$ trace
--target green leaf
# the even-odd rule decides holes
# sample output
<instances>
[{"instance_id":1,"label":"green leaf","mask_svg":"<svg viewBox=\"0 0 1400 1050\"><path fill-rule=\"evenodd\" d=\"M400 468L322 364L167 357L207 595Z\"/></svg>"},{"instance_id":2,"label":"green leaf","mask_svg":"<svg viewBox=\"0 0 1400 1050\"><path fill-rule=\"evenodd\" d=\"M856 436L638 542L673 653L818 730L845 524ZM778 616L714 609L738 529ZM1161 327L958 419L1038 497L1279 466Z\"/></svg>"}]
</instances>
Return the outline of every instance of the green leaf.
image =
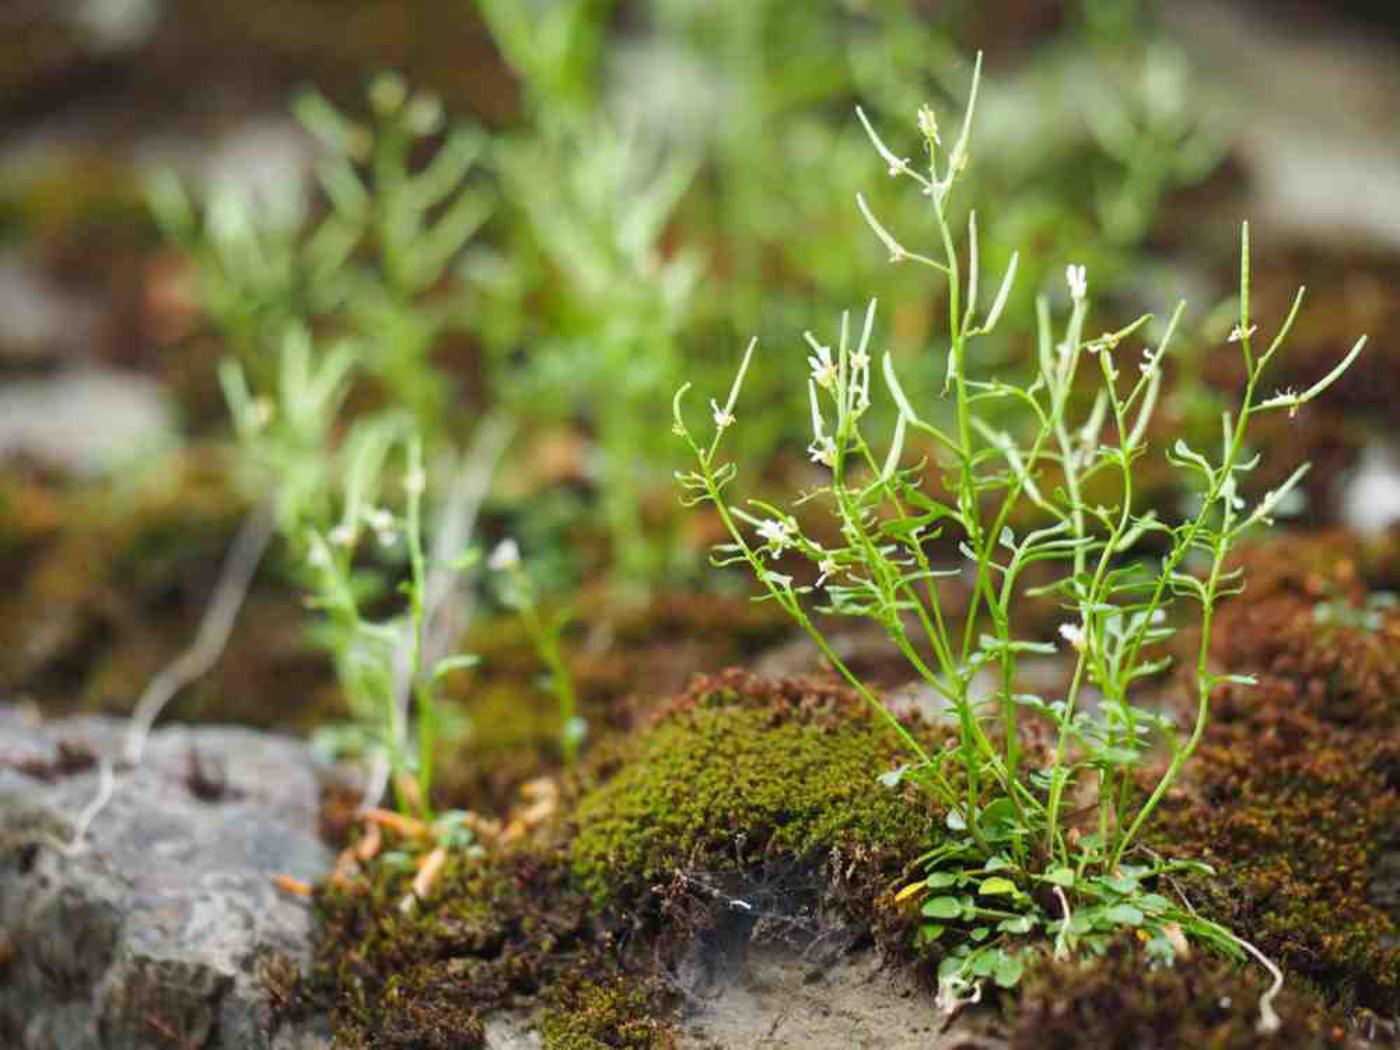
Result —
<instances>
[{"instance_id":1,"label":"green leaf","mask_svg":"<svg viewBox=\"0 0 1400 1050\"><path fill-rule=\"evenodd\" d=\"M1035 926L1035 919L1028 915L1024 915L1004 920L998 926L998 930L1005 933L1020 934L1030 933Z\"/></svg>"},{"instance_id":2,"label":"green leaf","mask_svg":"<svg viewBox=\"0 0 1400 1050\"><path fill-rule=\"evenodd\" d=\"M995 800L982 809L977 822L984 830L990 829L999 824L1010 825L1015 823L1017 814L1015 803L1009 798L1003 797Z\"/></svg>"},{"instance_id":3,"label":"green leaf","mask_svg":"<svg viewBox=\"0 0 1400 1050\"><path fill-rule=\"evenodd\" d=\"M978 888L979 895L1011 895L1017 893L1017 888L1014 882L1004 877L995 876L985 879Z\"/></svg>"},{"instance_id":4,"label":"green leaf","mask_svg":"<svg viewBox=\"0 0 1400 1050\"><path fill-rule=\"evenodd\" d=\"M993 948L981 949L974 958L971 968L972 975L979 977L991 976L1000 966L1005 955L1001 950Z\"/></svg>"},{"instance_id":5,"label":"green leaf","mask_svg":"<svg viewBox=\"0 0 1400 1050\"><path fill-rule=\"evenodd\" d=\"M1074 870L1068 867L1057 867L1038 877L1043 881L1066 888L1073 886L1075 879Z\"/></svg>"},{"instance_id":6,"label":"green leaf","mask_svg":"<svg viewBox=\"0 0 1400 1050\"><path fill-rule=\"evenodd\" d=\"M1002 953L994 972L994 980L999 987L1010 988L1019 983L1024 971L1024 962L1020 954Z\"/></svg>"},{"instance_id":7,"label":"green leaf","mask_svg":"<svg viewBox=\"0 0 1400 1050\"><path fill-rule=\"evenodd\" d=\"M962 881L964 877L958 873L946 871L939 871L928 874L925 884L931 889L939 889L946 888L956 885Z\"/></svg>"},{"instance_id":8,"label":"green leaf","mask_svg":"<svg viewBox=\"0 0 1400 1050\"><path fill-rule=\"evenodd\" d=\"M946 930L945 926L933 923L926 923L921 926L919 935L920 939L923 944L929 944L937 941Z\"/></svg>"},{"instance_id":9,"label":"green leaf","mask_svg":"<svg viewBox=\"0 0 1400 1050\"><path fill-rule=\"evenodd\" d=\"M1144 917L1143 912L1137 907L1127 904L1119 904L1106 909L1103 913L1103 918L1111 923L1135 927L1142 924Z\"/></svg>"},{"instance_id":10,"label":"green leaf","mask_svg":"<svg viewBox=\"0 0 1400 1050\"><path fill-rule=\"evenodd\" d=\"M931 918L947 919L958 918L963 914L963 905L957 898L948 896L933 897L924 903L922 910L924 915Z\"/></svg>"}]
</instances>

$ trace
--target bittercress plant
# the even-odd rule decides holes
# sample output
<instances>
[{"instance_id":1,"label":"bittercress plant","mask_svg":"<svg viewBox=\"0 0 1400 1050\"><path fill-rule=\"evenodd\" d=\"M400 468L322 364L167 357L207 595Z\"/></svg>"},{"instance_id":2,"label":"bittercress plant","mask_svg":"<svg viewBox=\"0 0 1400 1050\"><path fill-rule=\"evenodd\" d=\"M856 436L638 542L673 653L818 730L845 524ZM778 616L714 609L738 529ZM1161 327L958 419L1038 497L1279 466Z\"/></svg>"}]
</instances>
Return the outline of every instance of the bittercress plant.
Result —
<instances>
[{"instance_id":1,"label":"bittercress plant","mask_svg":"<svg viewBox=\"0 0 1400 1050\"><path fill-rule=\"evenodd\" d=\"M979 997L986 982L1016 985L1030 947L1047 943L1058 956L1102 950L1116 935L1133 930L1153 957L1170 961L1193 940L1235 957L1255 949L1169 891L1172 871L1210 869L1192 860L1164 859L1142 846L1142 831L1202 739L1214 687L1227 679L1209 664L1211 629L1218 603L1242 585L1226 558L1244 532L1267 522L1307 468L1250 507L1241 494L1243 478L1259 461L1248 450L1249 425L1266 411L1295 410L1324 391L1362 351L1364 337L1331 373L1307 391L1266 394L1266 375L1301 307L1302 290L1276 336L1263 344L1251 314L1248 226L1242 232L1238 323L1228 342L1242 355L1246 379L1236 407L1222 414L1219 447L1199 450L1178 438L1165 453L1192 498L1192 512L1172 521L1164 508L1142 505L1140 477L1169 352L1184 308L1178 304L1151 344L1138 351L1154 320L1149 314L1115 331L1089 336L1090 282L1082 266L1067 266L1068 314L1057 321L1048 298L1037 300L1038 338L1028 379L976 378L977 342L994 330L1015 287L1016 256L988 300L980 283L976 213L967 213L965 236L956 235L951 211L966 172L981 59L961 126L949 149L931 109L917 114L927 160L918 165L888 149L862 113L860 119L891 176L909 181L928 199L936 245L926 253L909 249L858 197L858 207L895 264L916 264L936 273L946 288L947 351L942 413L924 412L904 389L889 353L875 361L875 302L856 327L844 313L832 344L807 334L812 459L826 480L788 507L730 496L739 468L722 454L756 350L751 342L725 401L711 401L712 435L702 441L684 420L684 386L674 399L675 428L697 465L679 478L687 504L712 504L729 537L714 553L717 565L742 564L903 743L908 762L882 780L915 782L945 809L948 835L917 863L922 875L898 894L922 907L921 941L941 949L940 998L948 1008ZM817 613L873 620L892 639L916 678L941 700L956 728L956 746L932 751L850 667L814 617ZM1190 623L1200 630L1192 676L1195 713L1186 727L1142 697L1142 686L1168 669L1168 640ZM1022 691L1018 671L1026 657L1065 653L1074 663L1065 694L1046 698ZM1028 597L1056 596L1064 613L1056 644L1032 636L1025 624ZM807 534L798 507L813 502L831 511L838 540L824 544ZM1050 727L1049 760L1031 763L1026 745L1032 719ZM870 410L881 389L896 411L891 434L877 439ZM921 463L905 451L914 437L933 458ZM1268 997L1261 1005L1261 1025L1276 1025ZM1149 751L1165 746L1165 766L1149 762ZM1107 506L1085 493L1115 491ZM941 488L926 483L932 469L942 473Z\"/></svg>"}]
</instances>

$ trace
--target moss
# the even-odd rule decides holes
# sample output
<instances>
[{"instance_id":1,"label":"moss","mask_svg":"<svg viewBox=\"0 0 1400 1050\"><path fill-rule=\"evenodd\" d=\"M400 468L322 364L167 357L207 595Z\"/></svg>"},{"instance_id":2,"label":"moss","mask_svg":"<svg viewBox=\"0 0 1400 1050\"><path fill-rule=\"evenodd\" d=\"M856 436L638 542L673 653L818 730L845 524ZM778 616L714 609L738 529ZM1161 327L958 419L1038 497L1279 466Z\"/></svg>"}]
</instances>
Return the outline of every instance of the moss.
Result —
<instances>
[{"instance_id":1,"label":"moss","mask_svg":"<svg viewBox=\"0 0 1400 1050\"><path fill-rule=\"evenodd\" d=\"M601 981L571 979L563 981L551 994L551 1005L542 1012L538 1020L538 1030L546 1050L667 1050L676 1044L670 1025L654 1016L660 994L643 983L614 979Z\"/></svg>"},{"instance_id":2,"label":"moss","mask_svg":"<svg viewBox=\"0 0 1400 1050\"><path fill-rule=\"evenodd\" d=\"M1186 1047L1196 1050L1250 1050L1259 1046L1306 1050L1347 1045L1344 1030L1326 1020L1318 1003L1288 987L1274 1004L1283 1024L1271 1037L1258 1032L1259 1001L1268 984L1256 971L1210 957L1194 956L1169 967L1152 964L1130 948L1118 944L1103 958L1074 962L1045 962L1029 971L1010 1015L1009 1045L1015 1050L1052 1050L1091 1047L1115 1050Z\"/></svg>"},{"instance_id":3,"label":"moss","mask_svg":"<svg viewBox=\"0 0 1400 1050\"><path fill-rule=\"evenodd\" d=\"M636 891L685 869L742 869L776 861L824 860L835 852L868 862L908 859L921 850L931 825L929 814L905 794L879 785L878 774L895 766L898 751L890 734L851 693L824 683L791 680L770 683L735 672L701 680L633 745L614 774L581 800L577 813L578 834L572 849L572 869L583 887L601 901Z\"/></svg>"},{"instance_id":4,"label":"moss","mask_svg":"<svg viewBox=\"0 0 1400 1050\"><path fill-rule=\"evenodd\" d=\"M465 734L444 747L438 765L434 794L442 805L488 812L503 812L518 796L520 787L530 780L555 771L560 765L558 710L553 696L529 678L504 677L489 671L452 698L467 720Z\"/></svg>"},{"instance_id":5,"label":"moss","mask_svg":"<svg viewBox=\"0 0 1400 1050\"><path fill-rule=\"evenodd\" d=\"M351 1046L476 1047L482 1045L484 1013L531 999L571 969L585 965L602 974L611 970L602 953L609 943L591 921L583 897L569 887L565 857L552 847L535 846L492 850L479 855L453 854L430 900L406 911L399 906L409 891L413 871L386 853L365 875L343 886L328 885L318 897L319 934L312 989L333 1012L339 1041Z\"/></svg>"},{"instance_id":6,"label":"moss","mask_svg":"<svg viewBox=\"0 0 1400 1050\"><path fill-rule=\"evenodd\" d=\"M1221 607L1212 638L1212 656L1222 665L1239 672L1270 675L1277 688L1293 695L1276 699L1283 706L1304 708L1320 719L1340 725L1391 731L1400 719L1400 610L1368 609L1367 575L1387 579L1393 574L1394 553L1381 543L1363 544L1342 534L1333 534L1326 543L1293 539L1256 547L1240 558L1246 581L1244 596ZM1248 718L1247 709L1235 713Z\"/></svg>"},{"instance_id":7,"label":"moss","mask_svg":"<svg viewBox=\"0 0 1400 1050\"><path fill-rule=\"evenodd\" d=\"M1218 723L1194 760L1194 783L1186 795L1168 801L1158 817L1157 848L1200 858L1217 868L1217 876L1188 879L1186 891L1200 909L1252 941L1292 973L1307 977L1333 996L1382 1011L1400 1008L1400 926L1369 895L1379 860L1400 821L1400 745L1394 740L1342 729L1288 706L1294 695L1276 682L1265 681L1251 693L1252 715Z\"/></svg>"},{"instance_id":8,"label":"moss","mask_svg":"<svg viewBox=\"0 0 1400 1050\"><path fill-rule=\"evenodd\" d=\"M1218 868L1217 877L1190 879L1186 889L1205 911L1255 943L1291 972L1308 978L1333 998L1382 1011L1400 1009L1400 917L1382 906L1381 863L1396 846L1400 819L1400 742L1395 732L1400 705L1400 616L1381 613L1370 626L1318 624L1318 607L1363 608L1369 580L1389 576L1395 555L1386 544L1364 546L1333 535L1329 541L1287 539L1244 552L1247 591L1221 608L1213 641L1214 660L1221 669L1255 676L1257 685L1223 687L1213 698L1212 722L1189 768L1189 782L1161 809L1155 834L1158 849L1200 857Z\"/></svg>"}]
</instances>

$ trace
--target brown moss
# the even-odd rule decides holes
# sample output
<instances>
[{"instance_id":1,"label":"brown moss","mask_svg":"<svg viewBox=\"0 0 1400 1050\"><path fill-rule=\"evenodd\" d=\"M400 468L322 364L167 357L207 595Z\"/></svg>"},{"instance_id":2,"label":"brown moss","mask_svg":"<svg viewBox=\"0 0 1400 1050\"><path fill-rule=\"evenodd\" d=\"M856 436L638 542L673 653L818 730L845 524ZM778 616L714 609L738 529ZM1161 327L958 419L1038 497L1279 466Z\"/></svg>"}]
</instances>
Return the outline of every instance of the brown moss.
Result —
<instances>
[{"instance_id":1,"label":"brown moss","mask_svg":"<svg viewBox=\"0 0 1400 1050\"><path fill-rule=\"evenodd\" d=\"M1400 1008L1400 916L1383 906L1379 884L1382 859L1400 842L1400 735L1400 618L1382 610L1362 624L1341 614L1366 609L1367 580L1386 576L1393 556L1385 546L1366 548L1335 535L1325 540L1284 539L1243 553L1247 590L1221 607L1213 640L1213 657L1220 669L1256 676L1257 685L1222 687L1213 699L1212 720L1201 748L1188 767L1189 780L1162 808L1155 835L1158 849L1199 857L1217 867L1217 877L1191 879L1187 890L1208 913L1253 941L1293 974L1305 976L1333 997L1384 1011ZM1318 609L1331 610L1320 624Z\"/></svg>"},{"instance_id":2,"label":"brown moss","mask_svg":"<svg viewBox=\"0 0 1400 1050\"><path fill-rule=\"evenodd\" d=\"M569 885L567 858L559 850L543 845L470 854L452 855L429 902L402 909L414 874L412 866L387 853L373 863L368 874L340 888L329 884L316 898L320 927L312 989L333 1011L338 1039L349 1045L421 1047L481 1047L484 1013L531 1000L571 969L585 965L600 975L616 968L603 955L608 943L590 918L584 897Z\"/></svg>"},{"instance_id":3,"label":"brown moss","mask_svg":"<svg viewBox=\"0 0 1400 1050\"><path fill-rule=\"evenodd\" d=\"M1167 967L1156 965L1122 944L1102 958L1073 962L1046 962L1029 970L1010 1014L1010 1046L1015 1050L1051 1050L1090 1047L1105 1050L1165 1050L1188 1047L1192 1050L1250 1050L1261 1047L1297 1050L1347 1046L1344 1030L1326 1019L1317 1003L1288 987L1274 1005L1283 1025L1270 1036L1258 1031L1260 997L1268 985L1256 969L1242 969L1220 959L1197 955Z\"/></svg>"},{"instance_id":4,"label":"brown moss","mask_svg":"<svg viewBox=\"0 0 1400 1050\"><path fill-rule=\"evenodd\" d=\"M0 533L15 536L4 572L14 583L0 599L0 687L29 695L51 710L75 707L124 713L154 674L191 643L234 533L247 511L246 502L230 487L226 461L212 449L195 447L174 464L131 486L64 491L45 488L42 500L25 488L0 504ZM305 643L303 610L292 589L280 581L271 558L243 608L226 652L211 673L180 697L170 711L172 717L305 727L337 705L327 662ZM46 521L44 499L56 505L57 526Z\"/></svg>"},{"instance_id":5,"label":"brown moss","mask_svg":"<svg viewBox=\"0 0 1400 1050\"><path fill-rule=\"evenodd\" d=\"M1196 757L1192 789L1161 808L1156 834L1158 849L1202 859L1217 868L1217 876L1191 878L1186 889L1199 908L1255 943L1290 972L1307 977L1331 994L1375 1009L1392 1010L1400 1005L1400 926L1369 898L1376 866L1400 820L1400 748L1394 738L1380 739L1336 727L1290 706L1292 694L1266 681L1216 725ZM1249 717L1237 717L1244 703L1251 705Z\"/></svg>"},{"instance_id":6,"label":"brown moss","mask_svg":"<svg viewBox=\"0 0 1400 1050\"><path fill-rule=\"evenodd\" d=\"M1246 582L1245 594L1221 607L1212 636L1212 657L1234 672L1271 676L1274 702L1288 708L1302 708L1331 723L1392 731L1400 718L1400 611L1370 606L1363 568L1382 575L1387 567L1373 555L1369 565L1362 560L1366 550L1336 534L1329 545L1291 540L1253 548L1240 559ZM1234 712L1247 719L1257 705L1242 697L1245 707Z\"/></svg>"}]
</instances>

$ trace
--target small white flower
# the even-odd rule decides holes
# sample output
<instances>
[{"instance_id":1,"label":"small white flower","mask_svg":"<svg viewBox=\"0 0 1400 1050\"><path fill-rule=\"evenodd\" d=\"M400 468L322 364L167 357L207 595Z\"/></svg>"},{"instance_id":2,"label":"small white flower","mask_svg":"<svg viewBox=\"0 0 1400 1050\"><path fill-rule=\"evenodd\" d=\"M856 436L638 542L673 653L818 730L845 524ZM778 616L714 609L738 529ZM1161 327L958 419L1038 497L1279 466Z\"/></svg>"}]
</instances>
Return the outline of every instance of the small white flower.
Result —
<instances>
[{"instance_id":1,"label":"small white flower","mask_svg":"<svg viewBox=\"0 0 1400 1050\"><path fill-rule=\"evenodd\" d=\"M836 575L840 570L835 560L832 556L828 555L820 560L818 564L819 574L816 580L816 586L820 587L824 585L828 579Z\"/></svg>"},{"instance_id":2,"label":"small white flower","mask_svg":"<svg viewBox=\"0 0 1400 1050\"><path fill-rule=\"evenodd\" d=\"M917 123L921 132L928 140L936 145L941 145L941 139L935 112L931 107L924 105L918 110Z\"/></svg>"},{"instance_id":3,"label":"small white flower","mask_svg":"<svg viewBox=\"0 0 1400 1050\"><path fill-rule=\"evenodd\" d=\"M252 403L250 407L251 424L254 429L261 430L267 427L274 417L275 411L272 401L265 397L258 397Z\"/></svg>"},{"instance_id":4,"label":"small white flower","mask_svg":"<svg viewBox=\"0 0 1400 1050\"><path fill-rule=\"evenodd\" d=\"M871 361L868 351L862 348L855 351L851 356L850 361L853 369L858 371L868 369Z\"/></svg>"},{"instance_id":5,"label":"small white flower","mask_svg":"<svg viewBox=\"0 0 1400 1050\"><path fill-rule=\"evenodd\" d=\"M1059 626L1058 630L1060 635L1077 651L1084 651L1086 644L1086 638L1083 630L1079 625L1064 623Z\"/></svg>"},{"instance_id":6,"label":"small white flower","mask_svg":"<svg viewBox=\"0 0 1400 1050\"><path fill-rule=\"evenodd\" d=\"M716 400L712 398L711 403L714 423L716 427L722 431L735 423L735 416L726 408L718 404Z\"/></svg>"},{"instance_id":7,"label":"small white flower","mask_svg":"<svg viewBox=\"0 0 1400 1050\"><path fill-rule=\"evenodd\" d=\"M405 475L403 483L405 492L414 495L422 494L426 488L426 477L423 471L415 469L410 471Z\"/></svg>"},{"instance_id":8,"label":"small white flower","mask_svg":"<svg viewBox=\"0 0 1400 1050\"><path fill-rule=\"evenodd\" d=\"M817 385L825 389L830 389L837 381L838 373L831 355L831 346L812 342L815 355L808 357L808 362L812 372L812 376Z\"/></svg>"},{"instance_id":9,"label":"small white flower","mask_svg":"<svg viewBox=\"0 0 1400 1050\"><path fill-rule=\"evenodd\" d=\"M1087 275L1085 266L1072 264L1066 267L1066 279L1072 299L1077 303L1083 300L1087 294Z\"/></svg>"},{"instance_id":10,"label":"small white flower","mask_svg":"<svg viewBox=\"0 0 1400 1050\"><path fill-rule=\"evenodd\" d=\"M333 528L328 535L329 542L336 546L348 549L354 546L358 538L357 531L353 526L347 523L341 523Z\"/></svg>"},{"instance_id":11,"label":"small white flower","mask_svg":"<svg viewBox=\"0 0 1400 1050\"><path fill-rule=\"evenodd\" d=\"M1155 354L1150 348L1144 348L1143 353L1143 359L1139 366L1141 373L1145 376L1149 376L1158 370L1159 362L1159 355Z\"/></svg>"},{"instance_id":12,"label":"small white flower","mask_svg":"<svg viewBox=\"0 0 1400 1050\"><path fill-rule=\"evenodd\" d=\"M759 537L776 553L781 551L792 545L792 537L795 531L794 527L790 522L773 519L767 519L759 523L757 530Z\"/></svg>"},{"instance_id":13,"label":"small white flower","mask_svg":"<svg viewBox=\"0 0 1400 1050\"><path fill-rule=\"evenodd\" d=\"M309 564L314 568L320 570L327 570L331 568L332 560L328 549L324 544L317 542L312 544L307 557Z\"/></svg>"},{"instance_id":14,"label":"small white flower","mask_svg":"<svg viewBox=\"0 0 1400 1050\"><path fill-rule=\"evenodd\" d=\"M1258 326L1252 325L1247 328L1242 328L1236 324L1232 329L1227 340L1230 343L1237 343L1252 337Z\"/></svg>"},{"instance_id":15,"label":"small white flower","mask_svg":"<svg viewBox=\"0 0 1400 1050\"><path fill-rule=\"evenodd\" d=\"M820 435L809 445L807 451L812 461L828 468L833 468L836 460L837 449L833 438L827 435Z\"/></svg>"},{"instance_id":16,"label":"small white flower","mask_svg":"<svg viewBox=\"0 0 1400 1050\"><path fill-rule=\"evenodd\" d=\"M378 532L392 531L395 526L394 514L385 508L375 508L366 512L365 519L372 529Z\"/></svg>"},{"instance_id":17,"label":"small white flower","mask_svg":"<svg viewBox=\"0 0 1400 1050\"><path fill-rule=\"evenodd\" d=\"M521 554L517 542L512 538L506 538L496 545L488 557L487 568L494 572L503 572L515 570L521 566Z\"/></svg>"}]
</instances>

